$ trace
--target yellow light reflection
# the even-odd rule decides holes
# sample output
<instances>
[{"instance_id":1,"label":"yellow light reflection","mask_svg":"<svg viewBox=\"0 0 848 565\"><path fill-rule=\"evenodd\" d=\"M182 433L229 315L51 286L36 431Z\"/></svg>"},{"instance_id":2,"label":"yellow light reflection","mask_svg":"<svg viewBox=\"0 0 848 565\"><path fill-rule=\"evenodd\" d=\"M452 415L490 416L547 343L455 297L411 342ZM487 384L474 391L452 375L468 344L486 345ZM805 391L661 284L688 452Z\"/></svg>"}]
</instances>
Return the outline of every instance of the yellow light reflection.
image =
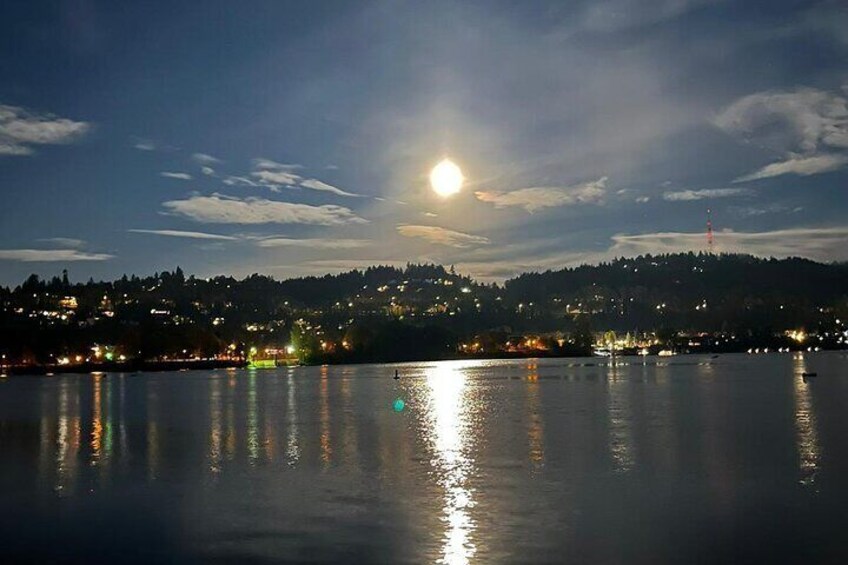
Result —
<instances>
[{"instance_id":1,"label":"yellow light reflection","mask_svg":"<svg viewBox=\"0 0 848 565\"><path fill-rule=\"evenodd\" d=\"M611 362L607 379L608 389L609 444L610 451L616 471L621 472L628 472L634 465L633 449L632 424L631 412L625 389L626 381L619 378L615 362Z\"/></svg>"},{"instance_id":2,"label":"yellow light reflection","mask_svg":"<svg viewBox=\"0 0 848 565\"><path fill-rule=\"evenodd\" d=\"M210 395L210 425L209 452L210 470L214 473L220 472L222 460L222 408L221 381L217 378L213 378L210 384L211 388Z\"/></svg>"},{"instance_id":3,"label":"yellow light reflection","mask_svg":"<svg viewBox=\"0 0 848 565\"><path fill-rule=\"evenodd\" d=\"M76 477L76 468L78 452L80 443L81 429L77 391L73 390L74 396L72 400L69 379L63 379L60 385L59 408L59 415L57 424L56 443L56 491L62 494L73 489Z\"/></svg>"},{"instance_id":4,"label":"yellow light reflection","mask_svg":"<svg viewBox=\"0 0 848 565\"><path fill-rule=\"evenodd\" d=\"M806 485L811 485L815 482L820 456L820 450L816 425L816 421L808 383L804 381L803 373L807 372L806 360L803 353L797 353L793 359L795 374L793 378L795 409L795 423L797 438L797 447L799 458L800 483Z\"/></svg>"},{"instance_id":5,"label":"yellow light reflection","mask_svg":"<svg viewBox=\"0 0 848 565\"><path fill-rule=\"evenodd\" d=\"M92 453L90 465L97 465L100 460L102 453L102 439L103 431L101 407L101 375L94 375L93 392L93 414L92 421L91 444Z\"/></svg>"},{"instance_id":6,"label":"yellow light reflection","mask_svg":"<svg viewBox=\"0 0 848 565\"><path fill-rule=\"evenodd\" d=\"M441 364L427 370L426 377L428 397L427 412L429 439L434 449L434 458L430 461L436 471L439 484L444 488L444 503L442 520L445 525L443 540L443 557L437 562L451 564L464 564L469 562L476 549L471 537L476 526L468 510L474 506L473 491L469 486L470 476L473 470L473 462L470 456L470 441L468 409L467 376L455 366Z\"/></svg>"},{"instance_id":7,"label":"yellow light reflection","mask_svg":"<svg viewBox=\"0 0 848 565\"><path fill-rule=\"evenodd\" d=\"M298 433L299 435L297 416L296 382L293 373L293 369L289 369L289 373L287 377L287 430L286 453L287 462L291 466L295 466L299 460L300 456L300 448L298 440Z\"/></svg>"},{"instance_id":8,"label":"yellow light reflection","mask_svg":"<svg viewBox=\"0 0 848 565\"><path fill-rule=\"evenodd\" d=\"M247 443L249 465L255 465L259 456L258 408L256 384L256 375L255 371L251 371L248 377L248 393L247 398L248 402Z\"/></svg>"},{"instance_id":9,"label":"yellow light reflection","mask_svg":"<svg viewBox=\"0 0 848 565\"><path fill-rule=\"evenodd\" d=\"M320 436L321 458L322 462L325 467L331 463L332 455L332 448L330 438L330 421L328 391L328 367L325 365L321 367L320 378Z\"/></svg>"},{"instance_id":10,"label":"yellow light reflection","mask_svg":"<svg viewBox=\"0 0 848 565\"><path fill-rule=\"evenodd\" d=\"M530 460L536 470L543 465L545 456L543 443L544 429L540 411L540 398L537 365L534 363L528 366L528 377L527 406L529 418L528 435Z\"/></svg>"}]
</instances>

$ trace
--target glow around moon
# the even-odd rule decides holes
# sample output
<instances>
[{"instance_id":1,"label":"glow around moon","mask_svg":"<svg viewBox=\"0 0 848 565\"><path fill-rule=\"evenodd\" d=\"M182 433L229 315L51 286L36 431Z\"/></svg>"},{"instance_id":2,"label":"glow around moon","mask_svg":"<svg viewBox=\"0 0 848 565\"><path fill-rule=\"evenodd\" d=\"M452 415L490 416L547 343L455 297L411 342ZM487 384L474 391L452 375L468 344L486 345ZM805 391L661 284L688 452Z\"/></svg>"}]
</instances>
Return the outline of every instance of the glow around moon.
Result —
<instances>
[{"instance_id":1,"label":"glow around moon","mask_svg":"<svg viewBox=\"0 0 848 565\"><path fill-rule=\"evenodd\" d=\"M464 179L461 169L454 163L448 159L444 159L433 168L430 174L430 183L433 190L441 197L448 197L457 193L461 190Z\"/></svg>"}]
</instances>

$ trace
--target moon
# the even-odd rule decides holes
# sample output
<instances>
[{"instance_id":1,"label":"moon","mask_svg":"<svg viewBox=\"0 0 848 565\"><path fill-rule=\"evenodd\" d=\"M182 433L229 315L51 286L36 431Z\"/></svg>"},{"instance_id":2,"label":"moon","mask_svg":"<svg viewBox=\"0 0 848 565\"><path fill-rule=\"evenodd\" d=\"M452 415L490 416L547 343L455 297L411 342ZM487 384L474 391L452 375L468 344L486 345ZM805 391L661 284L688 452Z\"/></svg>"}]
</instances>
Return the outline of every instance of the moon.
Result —
<instances>
[{"instance_id":1,"label":"moon","mask_svg":"<svg viewBox=\"0 0 848 565\"><path fill-rule=\"evenodd\" d=\"M435 193L444 198L449 197L457 193L461 190L464 179L461 169L454 163L450 160L446 158L437 164L432 170L430 174L430 184Z\"/></svg>"}]
</instances>

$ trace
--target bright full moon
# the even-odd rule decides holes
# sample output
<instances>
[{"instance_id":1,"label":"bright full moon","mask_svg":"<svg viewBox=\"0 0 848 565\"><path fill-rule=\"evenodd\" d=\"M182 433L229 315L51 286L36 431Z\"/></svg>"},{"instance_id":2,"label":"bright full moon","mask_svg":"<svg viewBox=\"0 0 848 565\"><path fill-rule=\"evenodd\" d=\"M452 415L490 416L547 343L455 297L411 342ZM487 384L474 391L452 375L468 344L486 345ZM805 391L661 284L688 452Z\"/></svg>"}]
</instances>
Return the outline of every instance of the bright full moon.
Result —
<instances>
[{"instance_id":1,"label":"bright full moon","mask_svg":"<svg viewBox=\"0 0 848 565\"><path fill-rule=\"evenodd\" d=\"M430 182L433 189L440 197L448 197L459 192L462 186L464 179L461 169L454 163L448 159L444 159L434 167L430 174Z\"/></svg>"}]
</instances>

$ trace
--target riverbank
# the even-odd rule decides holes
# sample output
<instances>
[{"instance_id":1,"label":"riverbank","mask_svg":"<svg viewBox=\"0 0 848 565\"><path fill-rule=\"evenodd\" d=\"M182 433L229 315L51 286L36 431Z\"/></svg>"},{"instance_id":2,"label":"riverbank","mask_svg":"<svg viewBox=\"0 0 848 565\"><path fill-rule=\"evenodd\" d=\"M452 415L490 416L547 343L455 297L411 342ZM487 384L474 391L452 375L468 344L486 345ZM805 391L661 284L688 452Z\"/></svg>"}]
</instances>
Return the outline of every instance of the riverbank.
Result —
<instances>
[{"instance_id":1,"label":"riverbank","mask_svg":"<svg viewBox=\"0 0 848 565\"><path fill-rule=\"evenodd\" d=\"M245 368L248 364L243 361L221 360L207 360L145 361L138 360L119 362L87 363L68 365L44 365L4 366L1 374L10 375L42 375L65 374L79 374L103 372L155 372L189 370L203 370L237 368Z\"/></svg>"}]
</instances>

